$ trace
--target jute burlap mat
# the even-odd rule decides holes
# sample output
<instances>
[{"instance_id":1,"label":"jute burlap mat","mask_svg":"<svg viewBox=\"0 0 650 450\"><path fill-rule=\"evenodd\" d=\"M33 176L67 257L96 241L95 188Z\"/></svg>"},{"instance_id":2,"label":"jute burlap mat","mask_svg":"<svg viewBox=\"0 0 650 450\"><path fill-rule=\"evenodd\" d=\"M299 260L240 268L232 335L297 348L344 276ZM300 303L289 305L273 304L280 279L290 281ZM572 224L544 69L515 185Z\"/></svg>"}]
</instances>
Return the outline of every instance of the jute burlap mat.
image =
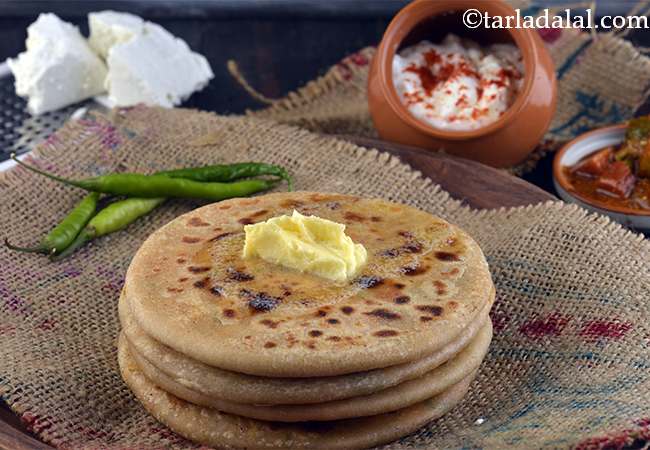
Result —
<instances>
[{"instance_id":1,"label":"jute burlap mat","mask_svg":"<svg viewBox=\"0 0 650 450\"><path fill-rule=\"evenodd\" d=\"M479 242L487 255L497 288L497 301L492 314L496 334L489 354L467 398L447 416L387 448L489 448L588 447L595 443L628 442L650 435L650 298L650 243L604 218L558 202L524 208L479 212L460 205L437 186L391 156L295 128L260 119L227 117L187 110L167 110L139 107L68 124L37 149L33 163L66 176L89 176L116 170L154 171L162 168L221 162L257 160L283 164L295 174L297 189L336 192L381 197L410 204L445 218L467 229ZM174 200L120 233L101 239L61 263L50 263L47 259L0 250L0 394L36 434L61 448L192 448L190 444L153 420L139 405L120 379L116 363L117 301L129 260L148 234L171 219L199 204ZM3 234L15 242L31 243L48 230L84 194L17 168L0 177L0 221Z\"/></svg>"},{"instance_id":2,"label":"jute burlap mat","mask_svg":"<svg viewBox=\"0 0 650 450\"><path fill-rule=\"evenodd\" d=\"M624 122L633 116L634 112L646 99L650 85L650 59L642 53L649 50L636 48L624 38L624 33L596 33L575 29L543 29L538 31L545 43L555 64L558 82L558 102L556 114L547 133L537 149L520 165L510 168L511 173L520 175L530 171L547 152L556 150L564 143L582 133L597 127ZM372 124L368 110L366 88L369 65L375 51L375 47L368 47L346 57L320 77L282 99L274 100L261 95L245 81L245 74L240 74L235 64L230 62L229 69L251 95L270 106L260 110L248 112L253 116L273 119L283 123L297 125L314 131L328 133L345 133L375 137L377 133ZM513 6L521 8L522 15L536 15L544 10L540 7L525 6L530 2L512 0ZM594 8L593 2L557 6L550 11L560 11L569 6L577 12L581 6ZM648 2L640 2L630 13L640 15L649 12Z\"/></svg>"}]
</instances>

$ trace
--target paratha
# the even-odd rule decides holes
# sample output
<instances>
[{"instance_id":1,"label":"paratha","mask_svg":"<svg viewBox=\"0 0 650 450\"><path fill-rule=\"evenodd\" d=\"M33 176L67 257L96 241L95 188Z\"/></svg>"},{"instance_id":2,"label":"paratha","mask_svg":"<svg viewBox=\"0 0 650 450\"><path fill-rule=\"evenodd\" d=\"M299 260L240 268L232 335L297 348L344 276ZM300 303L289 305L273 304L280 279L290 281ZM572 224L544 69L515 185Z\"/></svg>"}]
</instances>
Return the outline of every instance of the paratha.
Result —
<instances>
[{"instance_id":1,"label":"paratha","mask_svg":"<svg viewBox=\"0 0 650 450\"><path fill-rule=\"evenodd\" d=\"M135 321L148 335L181 353L215 367L248 374L275 377L306 377L338 375L386 367L416 360L439 350L456 339L488 302L493 287L487 263L477 243L459 228L417 209L383 200L332 194L295 192L274 194L246 199L234 199L205 206L179 217L152 234L137 252L127 272L124 294L128 298ZM293 210L347 224L346 233L356 242L364 245L368 252L368 262L357 278L345 283L339 283L285 269L257 258L243 260L244 225L282 214L290 214Z\"/></svg>"},{"instance_id":2,"label":"paratha","mask_svg":"<svg viewBox=\"0 0 650 450\"><path fill-rule=\"evenodd\" d=\"M411 433L426 423L441 416L453 408L465 395L473 378L473 374L440 395L407 408L390 413L365 418L328 422L308 422L296 424L286 424L256 420L219 412L214 409L198 406L178 398L159 388L144 376L129 354L125 341L121 339L118 350L118 360L123 379L144 407L161 422L179 434L195 442L220 448L271 449L298 449L349 450L366 448L388 442Z\"/></svg>"},{"instance_id":3,"label":"paratha","mask_svg":"<svg viewBox=\"0 0 650 450\"><path fill-rule=\"evenodd\" d=\"M178 383L159 370L129 346L129 350L136 363L145 376L155 384L171 394L195 404L212 408L224 412L261 420L287 422L328 421L369 416L395 411L423 401L441 393L458 383L477 370L486 354L492 337L492 326L489 320L473 341L455 357L439 367L418 378L404 382L396 386L367 395L328 402L304 405L277 405L269 406L235 403L189 389Z\"/></svg>"},{"instance_id":4,"label":"paratha","mask_svg":"<svg viewBox=\"0 0 650 450\"><path fill-rule=\"evenodd\" d=\"M177 383L191 390L226 401L238 403L273 404L297 404L320 403L369 394L421 376L452 358L472 340L488 319L488 313L493 301L494 292L492 298L475 320L465 329L457 339L438 351L419 360L395 366L350 374L326 377L306 378L273 378L242 374L212 367L188 357L149 337L133 320L125 296L120 298L119 313L123 331L132 349L152 364L157 369Z\"/></svg>"}]
</instances>

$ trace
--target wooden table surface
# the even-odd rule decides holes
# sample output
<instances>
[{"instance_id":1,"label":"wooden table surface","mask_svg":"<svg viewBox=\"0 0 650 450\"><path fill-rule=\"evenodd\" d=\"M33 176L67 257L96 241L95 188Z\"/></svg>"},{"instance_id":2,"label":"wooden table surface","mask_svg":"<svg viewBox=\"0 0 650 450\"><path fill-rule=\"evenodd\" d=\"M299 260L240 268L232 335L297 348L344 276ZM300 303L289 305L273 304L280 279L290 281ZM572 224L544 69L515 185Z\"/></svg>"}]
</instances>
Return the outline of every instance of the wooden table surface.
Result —
<instances>
[{"instance_id":1,"label":"wooden table surface","mask_svg":"<svg viewBox=\"0 0 650 450\"><path fill-rule=\"evenodd\" d=\"M544 190L520 178L510 175L504 171L492 168L476 162L440 153L436 153L416 148L363 137L341 135L340 137L364 147L375 148L391 153L399 157L404 162L421 171L457 199L472 207L480 209L490 209L504 207L524 206L558 199Z\"/></svg>"},{"instance_id":2,"label":"wooden table surface","mask_svg":"<svg viewBox=\"0 0 650 450\"><path fill-rule=\"evenodd\" d=\"M551 194L519 178L510 175L503 171L491 168L478 163L443 154L372 139L341 135L340 138L348 140L364 147L383 150L395 155L430 178L457 199L472 207L482 209L531 205L555 199ZM42 443L26 430L18 418L5 404L0 403L0 450L32 450L51 449L51 447Z\"/></svg>"}]
</instances>

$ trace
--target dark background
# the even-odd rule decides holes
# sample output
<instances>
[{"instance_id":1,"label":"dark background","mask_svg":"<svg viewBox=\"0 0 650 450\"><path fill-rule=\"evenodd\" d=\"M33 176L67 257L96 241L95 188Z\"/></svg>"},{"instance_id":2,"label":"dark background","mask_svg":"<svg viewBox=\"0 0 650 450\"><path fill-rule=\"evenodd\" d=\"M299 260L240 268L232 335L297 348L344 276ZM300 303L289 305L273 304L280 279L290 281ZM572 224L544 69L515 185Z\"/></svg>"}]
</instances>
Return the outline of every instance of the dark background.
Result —
<instances>
[{"instance_id":1,"label":"dark background","mask_svg":"<svg viewBox=\"0 0 650 450\"><path fill-rule=\"evenodd\" d=\"M78 25L87 34L87 12L105 9L133 12L160 24L176 35L186 40L192 49L206 56L212 65L215 77L206 89L190 98L185 105L223 113L241 113L247 109L261 107L234 80L226 69L226 60L235 59L248 81L259 91L270 97L280 97L320 75L344 56L365 46L377 44L392 16L409 1L402 0L159 0L139 1L27 0L0 0L0 62L23 51L27 26L42 12L52 12ZM551 158L547 156L536 170L524 178L552 192L550 166ZM624 14L635 5L636 1L599 0L596 9L597 15L610 14ZM650 30L636 30L630 34L630 40L638 45L650 46ZM538 6L551 6L561 1L537 1Z\"/></svg>"}]
</instances>

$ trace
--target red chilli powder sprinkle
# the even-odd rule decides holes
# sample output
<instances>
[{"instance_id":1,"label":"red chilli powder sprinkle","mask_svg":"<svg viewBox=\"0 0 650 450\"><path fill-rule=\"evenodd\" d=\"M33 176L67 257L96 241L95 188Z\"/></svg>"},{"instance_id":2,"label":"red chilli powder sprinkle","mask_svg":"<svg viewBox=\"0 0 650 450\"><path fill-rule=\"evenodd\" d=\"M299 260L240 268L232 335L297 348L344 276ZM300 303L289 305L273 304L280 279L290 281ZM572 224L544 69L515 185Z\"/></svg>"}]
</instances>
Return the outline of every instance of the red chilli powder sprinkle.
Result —
<instances>
[{"instance_id":1,"label":"red chilli powder sprinkle","mask_svg":"<svg viewBox=\"0 0 650 450\"><path fill-rule=\"evenodd\" d=\"M501 87L507 87L510 79L519 79L523 76L516 71L507 69L501 69L498 73L496 78L487 79L482 77L463 59L456 63L450 62L443 62L442 57L433 49L424 53L424 58L426 62L427 66L417 66L414 64L409 65L404 71L414 73L419 77L421 85L427 96L431 96L432 92L441 84L452 81L456 78L463 76L476 77L480 83L477 89L477 100L482 97L484 90L484 86L492 84ZM474 108L470 114L473 120L488 113L488 109L482 109ZM412 104L424 101L419 95L411 95L407 100L407 104ZM467 105L466 97L462 96L457 100L456 106ZM457 116L451 116L447 119L451 122L459 119ZM467 86L461 85L458 90L467 90ZM497 97L493 93L488 99L493 100ZM444 92L449 95L453 93L448 89ZM437 66L436 74L431 70ZM446 56L449 57L453 56L451 53ZM430 104L428 108L431 109Z\"/></svg>"}]
</instances>

